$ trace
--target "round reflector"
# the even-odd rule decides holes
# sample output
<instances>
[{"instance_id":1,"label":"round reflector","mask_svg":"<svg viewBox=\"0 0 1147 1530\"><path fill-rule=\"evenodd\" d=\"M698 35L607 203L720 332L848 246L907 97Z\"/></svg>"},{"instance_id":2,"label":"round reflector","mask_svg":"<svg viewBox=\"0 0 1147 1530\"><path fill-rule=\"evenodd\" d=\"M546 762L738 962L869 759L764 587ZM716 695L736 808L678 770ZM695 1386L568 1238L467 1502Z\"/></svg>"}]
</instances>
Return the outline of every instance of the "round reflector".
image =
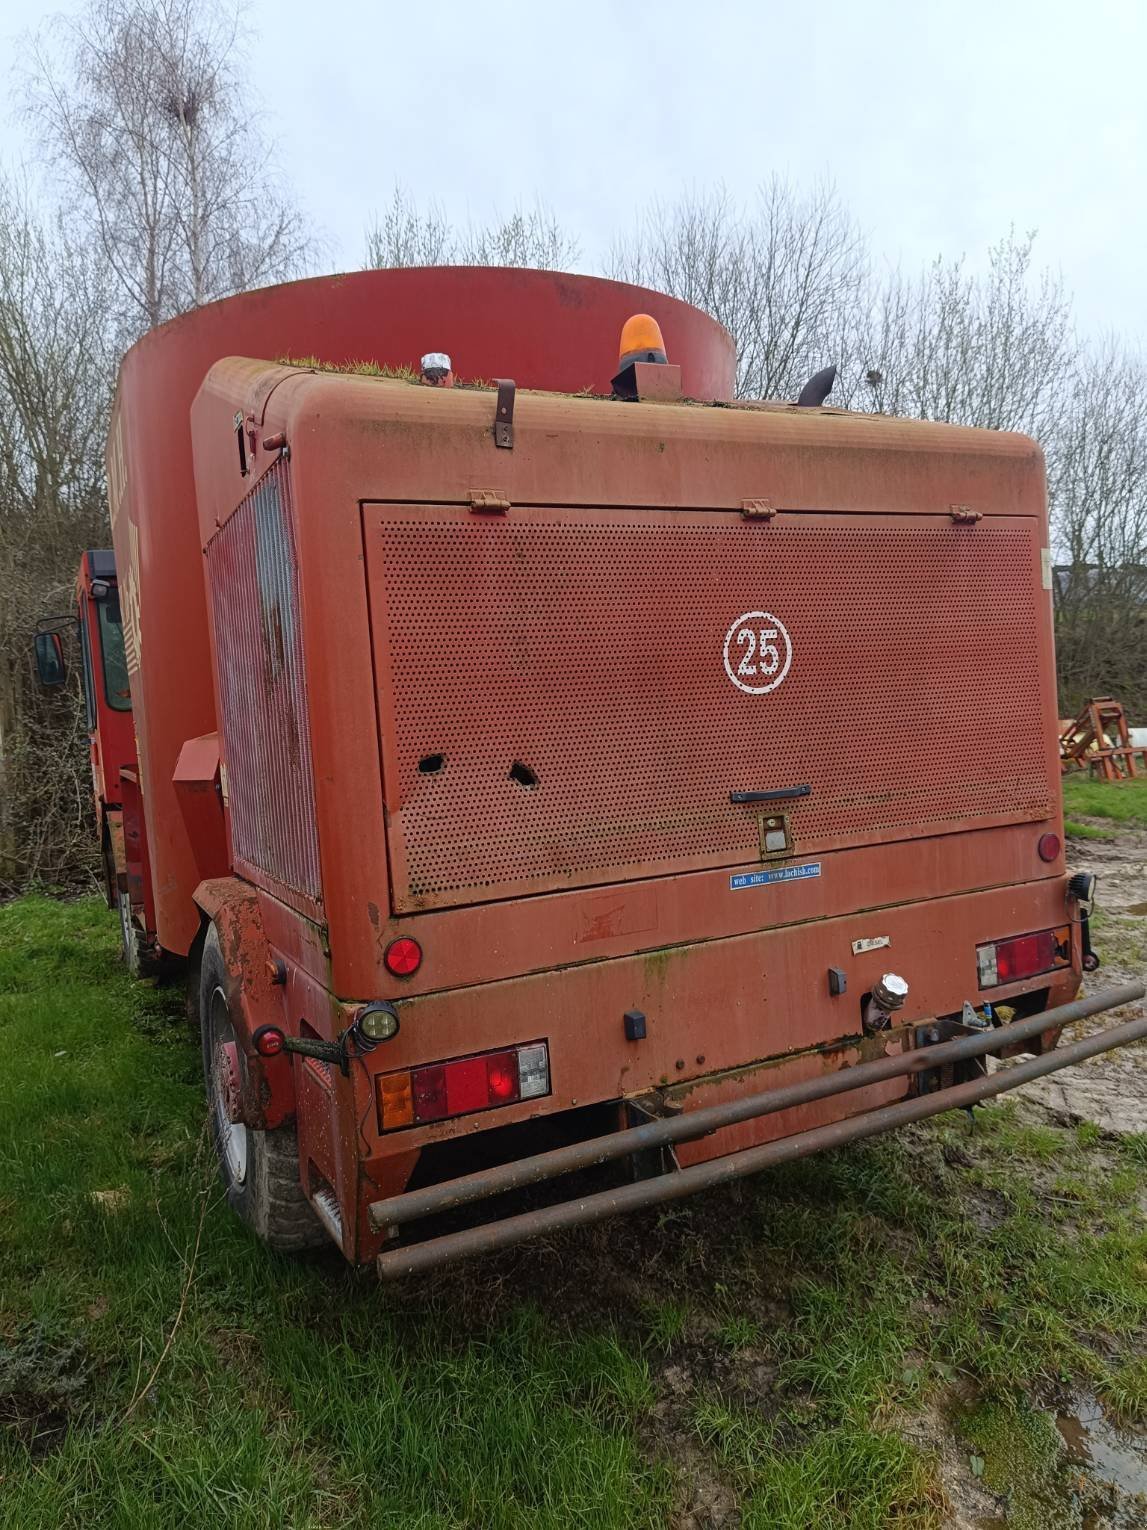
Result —
<instances>
[{"instance_id":1,"label":"round reflector","mask_svg":"<svg viewBox=\"0 0 1147 1530\"><path fill-rule=\"evenodd\" d=\"M1046 862L1054 862L1060 854L1061 844L1059 836L1051 831L1042 835L1038 842L1038 853L1041 859Z\"/></svg>"},{"instance_id":2,"label":"round reflector","mask_svg":"<svg viewBox=\"0 0 1147 1530\"><path fill-rule=\"evenodd\" d=\"M410 976L418 970L422 959L422 950L417 941L408 937L400 937L390 943L384 953L384 962L389 972L397 976Z\"/></svg>"},{"instance_id":3,"label":"round reflector","mask_svg":"<svg viewBox=\"0 0 1147 1530\"><path fill-rule=\"evenodd\" d=\"M271 1057L279 1055L283 1051L285 1040L284 1035L277 1027L266 1025L257 1029L251 1038L256 1052L265 1057Z\"/></svg>"}]
</instances>

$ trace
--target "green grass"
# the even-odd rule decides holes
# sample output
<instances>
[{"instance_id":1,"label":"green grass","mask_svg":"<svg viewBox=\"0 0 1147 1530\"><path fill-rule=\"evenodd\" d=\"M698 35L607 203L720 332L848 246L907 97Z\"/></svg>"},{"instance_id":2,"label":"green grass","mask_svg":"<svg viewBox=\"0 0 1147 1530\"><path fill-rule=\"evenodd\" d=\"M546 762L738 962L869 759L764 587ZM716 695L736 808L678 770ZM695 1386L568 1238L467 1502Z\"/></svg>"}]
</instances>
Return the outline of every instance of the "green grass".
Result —
<instances>
[{"instance_id":1,"label":"green grass","mask_svg":"<svg viewBox=\"0 0 1147 1530\"><path fill-rule=\"evenodd\" d=\"M1074 1530L1081 1520L1065 1489L1062 1441L1050 1416L1021 1404L982 1403L966 1411L960 1418L961 1433L978 1461L985 1485L1007 1497L1007 1524L1018 1530Z\"/></svg>"},{"instance_id":2,"label":"green grass","mask_svg":"<svg viewBox=\"0 0 1147 1530\"><path fill-rule=\"evenodd\" d=\"M1047 1405L1059 1387L1094 1391L1129 1428L1147 1424L1147 1229L1147 1140L1032 1126L1009 1104L863 1146L799 1164L662 1213L615 1223L453 1271L397 1293L328 1255L291 1262L255 1245L221 1202L203 1144L198 1054L176 994L130 984L115 959L115 923L100 905L29 899L0 908L0 1263L0 1528L247 1527L462 1530L666 1526L702 1481L718 1481L748 1527L939 1527L945 1514L934 1454L905 1424L960 1395L952 1427L1019 1513L1059 1514L1067 1488L1043 1456ZM1004 1451L1002 1420L1017 1418L1030 1449Z\"/></svg>"},{"instance_id":3,"label":"green grass","mask_svg":"<svg viewBox=\"0 0 1147 1530\"><path fill-rule=\"evenodd\" d=\"M1069 774L1063 778L1065 813L1073 820L1082 817L1107 819L1117 822L1147 827L1147 780L1132 780L1121 782L1107 782L1090 779L1082 774ZM1068 832L1075 833L1080 826L1075 824Z\"/></svg>"},{"instance_id":4,"label":"green grass","mask_svg":"<svg viewBox=\"0 0 1147 1530\"><path fill-rule=\"evenodd\" d=\"M1105 829L1099 826L1083 823L1067 818L1064 822L1065 833L1068 837L1080 839L1105 840L1109 841L1116 838L1116 831Z\"/></svg>"},{"instance_id":5,"label":"green grass","mask_svg":"<svg viewBox=\"0 0 1147 1530\"><path fill-rule=\"evenodd\" d=\"M313 355L301 357L282 355L276 358L276 364L295 367L306 370L398 380L414 383L419 381L419 373L409 366L393 366L370 361L349 361L342 363L324 361Z\"/></svg>"}]
</instances>

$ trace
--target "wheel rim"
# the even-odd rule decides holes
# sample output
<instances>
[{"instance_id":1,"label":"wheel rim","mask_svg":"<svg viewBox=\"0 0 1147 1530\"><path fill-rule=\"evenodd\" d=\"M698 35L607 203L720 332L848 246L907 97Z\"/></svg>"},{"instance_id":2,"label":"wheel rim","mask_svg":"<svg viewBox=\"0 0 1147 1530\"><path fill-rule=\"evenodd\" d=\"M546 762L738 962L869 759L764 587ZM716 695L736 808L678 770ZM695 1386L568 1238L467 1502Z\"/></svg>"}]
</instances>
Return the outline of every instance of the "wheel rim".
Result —
<instances>
[{"instance_id":1,"label":"wheel rim","mask_svg":"<svg viewBox=\"0 0 1147 1530\"><path fill-rule=\"evenodd\" d=\"M124 961L129 971L134 973L138 962L138 956L135 938L135 932L130 910L130 903L126 893L120 893L117 901L121 925L121 938Z\"/></svg>"},{"instance_id":2,"label":"wheel rim","mask_svg":"<svg viewBox=\"0 0 1147 1530\"><path fill-rule=\"evenodd\" d=\"M235 1032L230 1020L226 995L218 985L212 993L210 1013L212 1049L212 1077L215 1126L220 1155L232 1184L241 1185L245 1183L248 1165L248 1136L246 1126L231 1120L228 1099L227 1080L224 1065L224 1046L235 1043Z\"/></svg>"}]
</instances>

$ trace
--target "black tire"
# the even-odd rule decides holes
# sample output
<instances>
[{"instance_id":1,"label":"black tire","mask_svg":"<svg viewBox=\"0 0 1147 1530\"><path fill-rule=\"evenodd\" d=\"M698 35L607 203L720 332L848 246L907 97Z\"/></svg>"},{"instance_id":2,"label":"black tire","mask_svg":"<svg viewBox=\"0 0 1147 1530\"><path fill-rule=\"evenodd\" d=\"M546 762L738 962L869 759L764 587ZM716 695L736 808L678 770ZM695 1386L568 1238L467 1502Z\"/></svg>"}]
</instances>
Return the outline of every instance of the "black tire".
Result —
<instances>
[{"instance_id":1,"label":"black tire","mask_svg":"<svg viewBox=\"0 0 1147 1530\"><path fill-rule=\"evenodd\" d=\"M289 1125L266 1131L231 1126L227 1119L218 1072L219 1044L234 1039L228 997L228 975L215 925L209 925L203 945L199 979L199 1007L204 1075L213 1144L230 1206L262 1241L277 1251L294 1252L322 1245L330 1240L307 1200L300 1182L296 1131Z\"/></svg>"}]
</instances>

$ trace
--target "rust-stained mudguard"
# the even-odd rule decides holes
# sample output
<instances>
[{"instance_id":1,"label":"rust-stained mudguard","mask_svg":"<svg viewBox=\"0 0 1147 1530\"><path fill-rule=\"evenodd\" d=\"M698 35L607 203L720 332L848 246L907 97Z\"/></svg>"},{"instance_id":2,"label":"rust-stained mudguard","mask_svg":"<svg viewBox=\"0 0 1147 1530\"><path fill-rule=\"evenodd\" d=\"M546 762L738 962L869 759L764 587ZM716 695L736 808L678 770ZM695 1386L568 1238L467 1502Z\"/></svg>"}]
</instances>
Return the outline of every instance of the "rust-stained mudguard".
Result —
<instances>
[{"instance_id":1,"label":"rust-stained mudguard","mask_svg":"<svg viewBox=\"0 0 1147 1530\"><path fill-rule=\"evenodd\" d=\"M202 881L195 890L194 900L204 917L216 927L228 977L228 998L232 1022L244 1057L243 1122L253 1129L273 1129L295 1119L296 1101L291 1061L286 1052L275 1057L263 1057L254 1050L250 1038L264 1024L284 1025L282 990L275 982L256 891L251 885L233 876Z\"/></svg>"}]
</instances>

